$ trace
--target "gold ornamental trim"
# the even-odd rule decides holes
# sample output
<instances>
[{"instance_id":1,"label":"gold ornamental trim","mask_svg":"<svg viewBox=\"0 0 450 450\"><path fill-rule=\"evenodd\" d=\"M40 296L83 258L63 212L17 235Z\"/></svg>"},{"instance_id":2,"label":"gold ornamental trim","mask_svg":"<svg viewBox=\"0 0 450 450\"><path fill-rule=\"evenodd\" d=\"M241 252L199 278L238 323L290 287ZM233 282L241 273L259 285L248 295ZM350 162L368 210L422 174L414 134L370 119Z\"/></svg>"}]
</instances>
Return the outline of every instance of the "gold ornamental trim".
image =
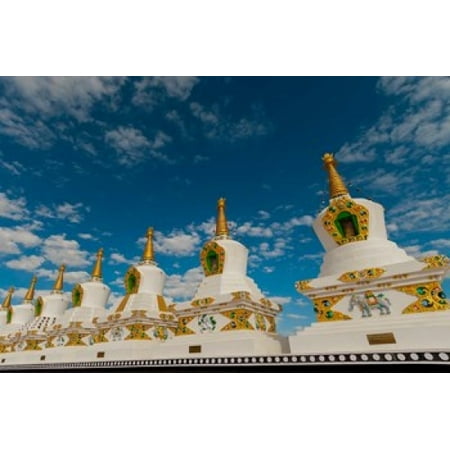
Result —
<instances>
[{"instance_id":1,"label":"gold ornamental trim","mask_svg":"<svg viewBox=\"0 0 450 450\"><path fill-rule=\"evenodd\" d=\"M364 270L345 272L337 279L345 283L355 282L365 280L370 280L378 278L384 273L385 273L385 269L381 268L369 268Z\"/></svg>"},{"instance_id":2,"label":"gold ornamental trim","mask_svg":"<svg viewBox=\"0 0 450 450\"><path fill-rule=\"evenodd\" d=\"M254 326L250 323L249 319L253 312L245 309L235 309L227 311L221 312L222 315L229 319L229 323L222 327L220 331L243 330L254 330Z\"/></svg>"},{"instance_id":3,"label":"gold ornamental trim","mask_svg":"<svg viewBox=\"0 0 450 450\"><path fill-rule=\"evenodd\" d=\"M322 219L322 224L324 228L334 241L339 245L365 240L368 238L369 230L369 210L364 206L357 203L348 196L344 196L331 200L330 204Z\"/></svg>"},{"instance_id":4,"label":"gold ornamental trim","mask_svg":"<svg viewBox=\"0 0 450 450\"><path fill-rule=\"evenodd\" d=\"M215 299L211 297L207 297L205 298L197 299L192 301L191 304L191 306L196 307L206 307L214 303Z\"/></svg>"},{"instance_id":5,"label":"gold ornamental trim","mask_svg":"<svg viewBox=\"0 0 450 450\"><path fill-rule=\"evenodd\" d=\"M399 291L407 294L416 297L416 300L403 309L402 314L417 313L432 312L450 309L450 305L440 283L438 282L429 282L394 288Z\"/></svg>"},{"instance_id":6,"label":"gold ornamental trim","mask_svg":"<svg viewBox=\"0 0 450 450\"><path fill-rule=\"evenodd\" d=\"M312 279L307 279L305 280L297 281L295 284L295 289L296 287L297 291L302 292L314 289L314 287L310 285L310 281L311 283Z\"/></svg>"},{"instance_id":7,"label":"gold ornamental trim","mask_svg":"<svg viewBox=\"0 0 450 450\"><path fill-rule=\"evenodd\" d=\"M351 317L338 311L334 311L333 308L345 295L338 295L334 296L329 296L325 297L317 298L313 300L314 307L314 311L318 322L325 322L345 320L351 320Z\"/></svg>"},{"instance_id":8,"label":"gold ornamental trim","mask_svg":"<svg viewBox=\"0 0 450 450\"><path fill-rule=\"evenodd\" d=\"M218 244L216 241L211 241L206 243L202 250L200 254L200 259L201 263L205 276L217 275L223 273L224 264L225 260L225 249Z\"/></svg>"},{"instance_id":9,"label":"gold ornamental trim","mask_svg":"<svg viewBox=\"0 0 450 450\"><path fill-rule=\"evenodd\" d=\"M450 265L450 259L445 255L434 255L422 258L422 262L426 263L428 265L421 270L424 270L443 267Z\"/></svg>"}]
</instances>

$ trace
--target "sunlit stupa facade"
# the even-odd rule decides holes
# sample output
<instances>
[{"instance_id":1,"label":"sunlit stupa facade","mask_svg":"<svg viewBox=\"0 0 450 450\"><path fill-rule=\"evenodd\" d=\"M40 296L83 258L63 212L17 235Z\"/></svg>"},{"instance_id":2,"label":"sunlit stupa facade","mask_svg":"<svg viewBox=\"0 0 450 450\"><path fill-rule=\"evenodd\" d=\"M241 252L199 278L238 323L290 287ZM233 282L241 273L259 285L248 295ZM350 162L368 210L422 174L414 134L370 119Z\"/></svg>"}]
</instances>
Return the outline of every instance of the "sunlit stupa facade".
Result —
<instances>
[{"instance_id":1,"label":"sunlit stupa facade","mask_svg":"<svg viewBox=\"0 0 450 450\"><path fill-rule=\"evenodd\" d=\"M442 362L450 360L450 304L440 284L450 267L449 259L443 255L430 256L420 260L411 257L387 236L383 206L368 199L352 197L339 173L334 155L324 154L323 161L329 180L330 204L319 213L312 226L326 252L317 278L295 282L296 289L310 300L317 320L310 326L287 338L277 334L277 320L282 309L276 302L266 297L253 279L247 275L248 249L231 236L227 223L225 198L218 199L215 234L201 249L200 262L205 275L191 300L175 303L163 296L166 274L158 264L154 249L152 227L147 230L141 260L129 268L124 275L124 296L111 308L106 308L112 291L103 280L102 268L104 251L98 250L90 280L74 285L71 303L64 294L64 265L60 266L51 293L34 299L37 277L31 279L30 286L21 304L13 305L14 287L9 289L0 309L0 369L19 367L99 367L209 364L303 364L341 362L378 362L383 358L387 361L419 361L440 355Z\"/></svg>"}]
</instances>

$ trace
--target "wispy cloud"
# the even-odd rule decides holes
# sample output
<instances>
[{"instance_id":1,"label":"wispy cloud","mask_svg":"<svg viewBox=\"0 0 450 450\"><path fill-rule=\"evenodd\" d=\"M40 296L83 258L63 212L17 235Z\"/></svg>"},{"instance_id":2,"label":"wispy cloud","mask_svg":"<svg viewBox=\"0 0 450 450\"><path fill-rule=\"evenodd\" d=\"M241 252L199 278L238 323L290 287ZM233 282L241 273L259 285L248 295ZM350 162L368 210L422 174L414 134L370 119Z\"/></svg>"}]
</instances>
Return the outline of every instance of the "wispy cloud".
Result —
<instances>
[{"instance_id":1,"label":"wispy cloud","mask_svg":"<svg viewBox=\"0 0 450 450\"><path fill-rule=\"evenodd\" d=\"M26 200L22 197L14 199L10 198L4 193L0 192L0 216L8 219L17 220L23 220L28 214L26 207Z\"/></svg>"},{"instance_id":2,"label":"wispy cloud","mask_svg":"<svg viewBox=\"0 0 450 450\"><path fill-rule=\"evenodd\" d=\"M116 129L106 132L105 136L105 140L116 152L119 163L124 166L131 167L141 163L147 159L152 158L169 163L172 161L164 154L157 150L170 143L172 139L162 131L158 131L152 140L148 139L139 129L129 126L120 126Z\"/></svg>"}]
</instances>

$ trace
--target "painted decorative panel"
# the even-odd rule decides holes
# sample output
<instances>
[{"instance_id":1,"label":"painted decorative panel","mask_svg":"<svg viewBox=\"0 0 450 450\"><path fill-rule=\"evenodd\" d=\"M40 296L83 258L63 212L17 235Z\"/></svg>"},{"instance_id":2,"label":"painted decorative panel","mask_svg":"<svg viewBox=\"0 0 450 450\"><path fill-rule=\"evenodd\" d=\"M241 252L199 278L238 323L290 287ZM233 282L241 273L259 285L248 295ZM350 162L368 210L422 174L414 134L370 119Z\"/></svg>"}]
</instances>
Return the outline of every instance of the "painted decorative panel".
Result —
<instances>
[{"instance_id":1,"label":"painted decorative panel","mask_svg":"<svg viewBox=\"0 0 450 450\"><path fill-rule=\"evenodd\" d=\"M443 290L439 282L431 282L429 283L424 283L401 287L395 289L405 293L416 297L416 300L405 308L402 312L403 314L429 312L441 310L446 310L450 309L450 306Z\"/></svg>"},{"instance_id":2,"label":"painted decorative panel","mask_svg":"<svg viewBox=\"0 0 450 450\"><path fill-rule=\"evenodd\" d=\"M345 295L339 295L337 296L333 296L318 298L313 300L314 306L314 311L316 314L317 321L321 322L332 321L347 320L351 320L351 317L347 315L337 311L333 311L333 306L337 304Z\"/></svg>"},{"instance_id":3,"label":"painted decorative panel","mask_svg":"<svg viewBox=\"0 0 450 450\"><path fill-rule=\"evenodd\" d=\"M223 270L225 259L225 249L215 242L210 240L203 248L200 254L200 259L202 267L206 276L221 274Z\"/></svg>"},{"instance_id":4,"label":"painted decorative panel","mask_svg":"<svg viewBox=\"0 0 450 450\"><path fill-rule=\"evenodd\" d=\"M369 211L365 206L358 204L348 196L342 196L331 201L327 210L322 219L323 226L328 233L338 245L342 245L348 243L367 239L369 232Z\"/></svg>"},{"instance_id":5,"label":"painted decorative panel","mask_svg":"<svg viewBox=\"0 0 450 450\"><path fill-rule=\"evenodd\" d=\"M386 270L382 268L368 268L370 269L365 269L358 271L354 271L343 273L338 279L341 281L346 283L351 282L355 282L363 280L368 280L375 279L381 276Z\"/></svg>"},{"instance_id":6,"label":"painted decorative panel","mask_svg":"<svg viewBox=\"0 0 450 450\"><path fill-rule=\"evenodd\" d=\"M249 321L250 315L251 317L252 312L244 309L236 309L222 312L220 313L229 319L230 319L229 323L222 327L221 331L238 330L254 330L254 328Z\"/></svg>"}]
</instances>

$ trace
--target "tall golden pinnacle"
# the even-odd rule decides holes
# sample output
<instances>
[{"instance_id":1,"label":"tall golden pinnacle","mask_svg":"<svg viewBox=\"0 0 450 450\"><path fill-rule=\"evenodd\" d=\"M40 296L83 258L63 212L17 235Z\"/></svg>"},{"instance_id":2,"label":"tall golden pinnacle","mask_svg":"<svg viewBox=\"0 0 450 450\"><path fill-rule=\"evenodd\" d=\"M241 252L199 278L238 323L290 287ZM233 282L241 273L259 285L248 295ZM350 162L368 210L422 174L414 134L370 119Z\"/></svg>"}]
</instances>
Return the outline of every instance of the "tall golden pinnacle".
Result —
<instances>
[{"instance_id":1,"label":"tall golden pinnacle","mask_svg":"<svg viewBox=\"0 0 450 450\"><path fill-rule=\"evenodd\" d=\"M147 263L151 263L154 262L154 256L153 239L153 235L154 231L152 227L149 227L147 230L146 237L147 239L142 257L142 261Z\"/></svg>"},{"instance_id":2,"label":"tall golden pinnacle","mask_svg":"<svg viewBox=\"0 0 450 450\"><path fill-rule=\"evenodd\" d=\"M228 226L225 213L225 209L226 199L224 198L220 198L217 203L217 210L216 227L216 231L215 235L218 236L229 236L229 233Z\"/></svg>"},{"instance_id":3,"label":"tall golden pinnacle","mask_svg":"<svg viewBox=\"0 0 450 450\"><path fill-rule=\"evenodd\" d=\"M325 170L328 172L330 199L343 195L348 194L347 188L344 182L339 174L336 169L337 163L333 155L329 153L325 153L322 158L324 165Z\"/></svg>"},{"instance_id":4,"label":"tall golden pinnacle","mask_svg":"<svg viewBox=\"0 0 450 450\"><path fill-rule=\"evenodd\" d=\"M1 310L2 309L8 309L11 307L12 295L15 290L13 287L8 288L8 292L2 304Z\"/></svg>"},{"instance_id":5,"label":"tall golden pinnacle","mask_svg":"<svg viewBox=\"0 0 450 450\"><path fill-rule=\"evenodd\" d=\"M99 280L103 279L102 278L102 261L104 253L103 249L101 247L97 252L96 257L97 255L97 258L94 266L92 272L92 279Z\"/></svg>"},{"instance_id":6,"label":"tall golden pinnacle","mask_svg":"<svg viewBox=\"0 0 450 450\"><path fill-rule=\"evenodd\" d=\"M35 288L37 281L37 277L33 275L30 286L24 298L24 303L31 303L34 297L35 292Z\"/></svg>"},{"instance_id":7,"label":"tall golden pinnacle","mask_svg":"<svg viewBox=\"0 0 450 450\"><path fill-rule=\"evenodd\" d=\"M63 276L65 269L66 268L64 264L60 266L58 270L58 275L53 288L53 291L60 292L64 291L63 290L63 286L64 280Z\"/></svg>"}]
</instances>

